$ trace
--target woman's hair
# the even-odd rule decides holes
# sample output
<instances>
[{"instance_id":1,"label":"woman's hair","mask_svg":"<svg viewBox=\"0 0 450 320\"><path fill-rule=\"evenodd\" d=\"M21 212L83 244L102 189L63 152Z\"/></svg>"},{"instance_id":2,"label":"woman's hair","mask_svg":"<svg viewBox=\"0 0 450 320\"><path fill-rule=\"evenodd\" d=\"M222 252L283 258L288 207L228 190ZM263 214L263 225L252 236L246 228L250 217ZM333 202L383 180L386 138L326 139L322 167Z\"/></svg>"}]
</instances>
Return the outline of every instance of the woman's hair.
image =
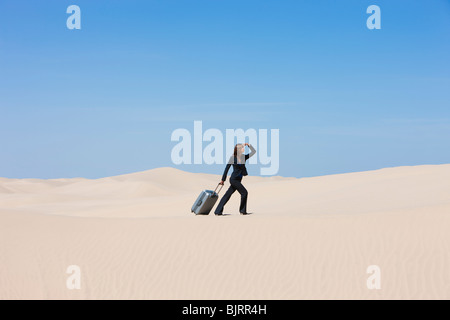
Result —
<instances>
[{"instance_id":1,"label":"woman's hair","mask_svg":"<svg viewBox=\"0 0 450 320\"><path fill-rule=\"evenodd\" d=\"M235 145L234 150L234 156L237 157L237 155L238 151L237 151L239 147L240 147L244 144L241 143L239 143Z\"/></svg>"}]
</instances>

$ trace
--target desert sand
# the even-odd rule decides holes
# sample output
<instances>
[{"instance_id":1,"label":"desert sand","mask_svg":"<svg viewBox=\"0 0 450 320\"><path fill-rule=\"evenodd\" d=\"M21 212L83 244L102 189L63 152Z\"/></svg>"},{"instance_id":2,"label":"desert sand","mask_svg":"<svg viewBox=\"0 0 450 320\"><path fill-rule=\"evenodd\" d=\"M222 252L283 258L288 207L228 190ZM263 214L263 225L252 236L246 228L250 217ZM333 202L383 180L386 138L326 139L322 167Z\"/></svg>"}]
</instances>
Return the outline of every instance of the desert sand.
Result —
<instances>
[{"instance_id":1,"label":"desert sand","mask_svg":"<svg viewBox=\"0 0 450 320\"><path fill-rule=\"evenodd\" d=\"M191 173L168 167L99 179L0 179L0 299L450 299L450 164L386 168L379 170L306 178L264 177L246 176L243 182L249 192L248 208L252 215L239 216L239 193L235 193L225 208L225 216L196 216L189 210L202 189L214 189L221 175ZM67 289L66 281L70 275L65 272L70 265L80 266L80 289ZM377 265L380 271L380 289L369 289L367 267ZM219 196L224 194L229 184L228 180Z\"/></svg>"}]
</instances>

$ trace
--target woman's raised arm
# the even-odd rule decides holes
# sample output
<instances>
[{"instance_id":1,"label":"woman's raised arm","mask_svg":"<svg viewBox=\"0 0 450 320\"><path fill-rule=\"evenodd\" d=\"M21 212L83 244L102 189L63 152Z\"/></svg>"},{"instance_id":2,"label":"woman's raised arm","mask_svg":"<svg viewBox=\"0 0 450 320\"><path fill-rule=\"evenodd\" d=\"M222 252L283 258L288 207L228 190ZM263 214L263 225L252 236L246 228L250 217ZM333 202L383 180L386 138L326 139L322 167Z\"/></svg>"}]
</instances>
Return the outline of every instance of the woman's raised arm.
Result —
<instances>
[{"instance_id":1,"label":"woman's raised arm","mask_svg":"<svg viewBox=\"0 0 450 320\"><path fill-rule=\"evenodd\" d=\"M251 145L249 144L245 144L250 148L251 152L250 153L245 155L245 160L249 159L251 157L256 153L256 149Z\"/></svg>"}]
</instances>

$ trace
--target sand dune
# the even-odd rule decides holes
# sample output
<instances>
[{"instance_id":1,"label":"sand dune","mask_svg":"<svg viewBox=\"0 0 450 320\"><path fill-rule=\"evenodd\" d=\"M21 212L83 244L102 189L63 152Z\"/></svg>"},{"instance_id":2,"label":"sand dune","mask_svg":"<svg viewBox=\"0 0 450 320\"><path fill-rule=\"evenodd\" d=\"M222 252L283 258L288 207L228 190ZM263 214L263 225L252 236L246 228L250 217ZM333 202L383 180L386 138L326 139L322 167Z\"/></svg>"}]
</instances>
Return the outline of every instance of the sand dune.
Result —
<instances>
[{"instance_id":1,"label":"sand dune","mask_svg":"<svg viewBox=\"0 0 450 320\"><path fill-rule=\"evenodd\" d=\"M248 208L252 216L238 215L239 197L237 191L225 208L226 217L195 216L189 210L201 189L213 189L220 179L219 175L186 172L168 167L99 179L0 179L0 299L106 299L404 299L450 299L450 283L450 164L388 168L371 171L306 178L262 177L244 177L244 184L249 192ZM78 265L81 269L81 290L69 290L66 286L68 265ZM381 289L368 289L366 268L370 265L378 265L381 271ZM221 193L229 186L228 181Z\"/></svg>"}]
</instances>

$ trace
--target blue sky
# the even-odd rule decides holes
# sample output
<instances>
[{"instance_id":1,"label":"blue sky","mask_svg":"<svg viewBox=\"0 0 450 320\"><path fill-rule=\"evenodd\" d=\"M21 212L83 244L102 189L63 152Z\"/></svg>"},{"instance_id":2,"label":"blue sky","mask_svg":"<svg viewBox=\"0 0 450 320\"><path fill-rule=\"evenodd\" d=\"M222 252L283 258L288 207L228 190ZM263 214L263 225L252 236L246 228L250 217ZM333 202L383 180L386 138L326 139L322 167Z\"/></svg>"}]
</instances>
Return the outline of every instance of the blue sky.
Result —
<instances>
[{"instance_id":1,"label":"blue sky","mask_svg":"<svg viewBox=\"0 0 450 320\"><path fill-rule=\"evenodd\" d=\"M176 128L193 129L194 120L203 120L203 129L280 129L280 167L278 175L301 177L369 170L395 166L450 163L450 0L415 1L312 0L226 0L90 1L70 0L35 1L1 0L0 5L0 177L17 178L46 178L79 177L96 178L169 166L188 171L222 174L224 165L173 165L170 154L176 143L169 139ZM67 7L73 3L81 7L81 30L70 30L66 28ZM381 30L368 30L366 8L373 3L381 8ZM259 175L259 165L248 165L250 175Z\"/></svg>"}]
</instances>

